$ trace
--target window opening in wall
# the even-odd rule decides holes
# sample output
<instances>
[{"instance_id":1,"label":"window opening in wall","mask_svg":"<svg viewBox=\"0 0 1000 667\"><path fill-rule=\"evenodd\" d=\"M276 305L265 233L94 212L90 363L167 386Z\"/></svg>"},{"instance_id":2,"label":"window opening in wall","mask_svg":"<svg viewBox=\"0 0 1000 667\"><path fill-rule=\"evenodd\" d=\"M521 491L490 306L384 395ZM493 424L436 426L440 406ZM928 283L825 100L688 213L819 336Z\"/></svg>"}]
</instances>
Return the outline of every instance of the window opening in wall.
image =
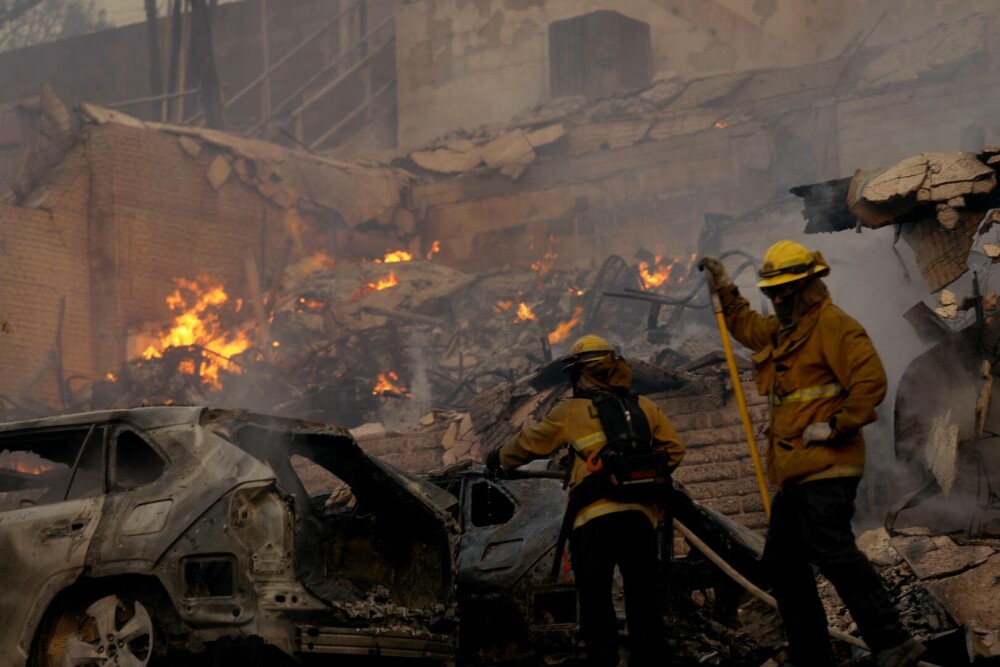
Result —
<instances>
[{"instance_id":1,"label":"window opening in wall","mask_svg":"<svg viewBox=\"0 0 1000 667\"><path fill-rule=\"evenodd\" d=\"M103 462L104 428L88 426L84 428L0 436L0 511L36 506L95 496L103 492Z\"/></svg>"},{"instance_id":2,"label":"window opening in wall","mask_svg":"<svg viewBox=\"0 0 1000 667\"><path fill-rule=\"evenodd\" d=\"M129 430L120 431L115 439L114 470L112 479L114 490L126 490L150 484L160 478L164 471L166 464L162 457L138 434Z\"/></svg>"},{"instance_id":3,"label":"window opening in wall","mask_svg":"<svg viewBox=\"0 0 1000 667\"><path fill-rule=\"evenodd\" d=\"M549 26L550 88L552 97L582 95L592 99L608 96L616 92L644 87L652 81L652 54L649 25L613 11L602 10L569 19L554 22Z\"/></svg>"}]
</instances>

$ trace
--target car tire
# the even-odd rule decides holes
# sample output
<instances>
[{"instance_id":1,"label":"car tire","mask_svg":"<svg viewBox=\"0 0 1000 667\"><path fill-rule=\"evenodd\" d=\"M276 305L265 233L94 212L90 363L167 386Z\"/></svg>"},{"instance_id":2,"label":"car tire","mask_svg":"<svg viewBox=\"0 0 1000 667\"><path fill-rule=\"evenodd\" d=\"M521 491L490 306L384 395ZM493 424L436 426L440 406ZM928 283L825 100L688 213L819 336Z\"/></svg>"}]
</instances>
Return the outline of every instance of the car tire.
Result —
<instances>
[{"instance_id":1,"label":"car tire","mask_svg":"<svg viewBox=\"0 0 1000 667\"><path fill-rule=\"evenodd\" d=\"M63 667L68 664L78 667L151 667L158 638L152 616L141 602L111 594L96 599L88 605L76 605L62 609L53 617L49 626L39 640L32 664L38 667Z\"/></svg>"}]
</instances>

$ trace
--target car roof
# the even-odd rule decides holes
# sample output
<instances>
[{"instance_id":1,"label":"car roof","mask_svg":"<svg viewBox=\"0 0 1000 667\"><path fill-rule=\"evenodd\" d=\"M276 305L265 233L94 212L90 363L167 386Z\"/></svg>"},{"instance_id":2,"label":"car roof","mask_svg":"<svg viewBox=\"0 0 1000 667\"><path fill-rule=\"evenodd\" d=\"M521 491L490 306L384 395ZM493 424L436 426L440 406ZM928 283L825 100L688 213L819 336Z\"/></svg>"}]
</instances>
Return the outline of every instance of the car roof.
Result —
<instances>
[{"instance_id":1,"label":"car roof","mask_svg":"<svg viewBox=\"0 0 1000 667\"><path fill-rule=\"evenodd\" d=\"M0 423L0 433L60 427L80 426L117 421L124 421L145 429L182 424L198 424L203 413L207 408L203 406L154 406L85 412L32 419Z\"/></svg>"}]
</instances>

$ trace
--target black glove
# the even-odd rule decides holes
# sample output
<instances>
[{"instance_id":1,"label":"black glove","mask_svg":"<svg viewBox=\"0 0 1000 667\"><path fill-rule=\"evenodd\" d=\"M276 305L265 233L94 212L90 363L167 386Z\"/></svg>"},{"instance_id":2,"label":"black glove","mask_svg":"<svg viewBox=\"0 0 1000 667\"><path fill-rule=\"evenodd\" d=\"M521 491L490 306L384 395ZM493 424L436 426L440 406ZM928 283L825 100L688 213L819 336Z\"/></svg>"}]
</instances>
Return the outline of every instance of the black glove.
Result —
<instances>
[{"instance_id":1,"label":"black glove","mask_svg":"<svg viewBox=\"0 0 1000 667\"><path fill-rule=\"evenodd\" d=\"M485 460L486 473L487 477L494 478L503 478L507 476L506 470L503 467L500 460L500 454L499 447L490 451Z\"/></svg>"}]
</instances>

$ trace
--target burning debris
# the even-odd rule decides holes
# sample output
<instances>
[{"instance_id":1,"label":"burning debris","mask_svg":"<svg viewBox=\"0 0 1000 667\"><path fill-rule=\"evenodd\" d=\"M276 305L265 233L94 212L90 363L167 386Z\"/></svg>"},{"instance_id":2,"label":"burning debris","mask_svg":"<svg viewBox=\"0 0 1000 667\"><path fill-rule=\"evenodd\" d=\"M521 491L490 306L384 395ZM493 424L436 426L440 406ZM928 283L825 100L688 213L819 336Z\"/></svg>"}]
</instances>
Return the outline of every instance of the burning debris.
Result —
<instances>
[{"instance_id":1,"label":"burning debris","mask_svg":"<svg viewBox=\"0 0 1000 667\"><path fill-rule=\"evenodd\" d=\"M291 264L266 292L258 309L247 306L254 296L232 297L225 286L205 275L195 280L179 278L165 302L174 314L169 326L134 336L137 341L153 339L143 352L95 385L89 406L205 402L237 404L351 425L392 418L379 414L388 400L397 411L401 401L420 403L415 409L463 409L467 400L481 389L550 359L555 349L587 326L600 326L645 344L641 339L644 317L642 305L602 298L603 291L628 289L660 296L679 288L693 270L693 258L683 263L641 251L641 259L610 277L605 268L564 270L550 263L557 255L550 245L543 259L525 268L471 275L402 250L388 251L372 260L332 262L324 251ZM258 311L266 317L262 327Z\"/></svg>"}]
</instances>

